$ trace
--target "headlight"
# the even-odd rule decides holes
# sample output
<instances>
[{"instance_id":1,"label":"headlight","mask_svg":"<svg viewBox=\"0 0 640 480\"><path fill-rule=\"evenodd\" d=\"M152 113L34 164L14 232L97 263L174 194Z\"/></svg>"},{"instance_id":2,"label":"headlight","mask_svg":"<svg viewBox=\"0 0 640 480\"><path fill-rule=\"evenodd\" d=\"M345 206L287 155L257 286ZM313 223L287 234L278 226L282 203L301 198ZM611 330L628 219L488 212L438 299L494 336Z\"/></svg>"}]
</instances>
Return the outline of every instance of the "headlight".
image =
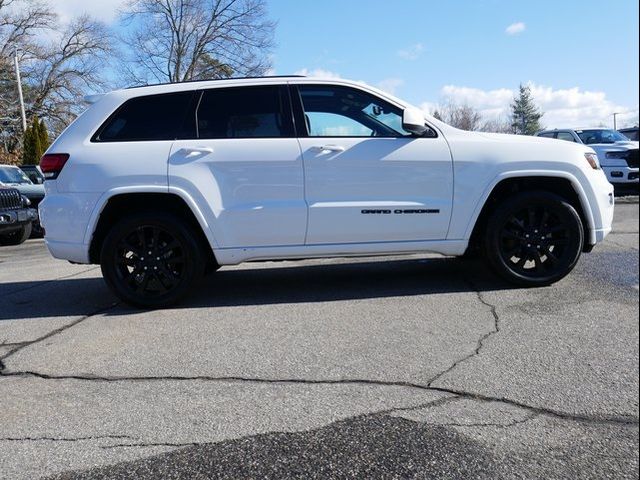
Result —
<instances>
[{"instance_id":1,"label":"headlight","mask_svg":"<svg viewBox=\"0 0 640 480\"><path fill-rule=\"evenodd\" d=\"M584 155L587 161L593 169L599 169L600 167L598 159L597 154L589 152L586 152Z\"/></svg>"},{"instance_id":2,"label":"headlight","mask_svg":"<svg viewBox=\"0 0 640 480\"><path fill-rule=\"evenodd\" d=\"M609 159L626 159L628 155L628 151L608 151L610 152L606 152L606 158Z\"/></svg>"},{"instance_id":3,"label":"headlight","mask_svg":"<svg viewBox=\"0 0 640 480\"><path fill-rule=\"evenodd\" d=\"M21 196L22 202L23 207L27 207L31 205L31 201L25 196L23 195Z\"/></svg>"}]
</instances>

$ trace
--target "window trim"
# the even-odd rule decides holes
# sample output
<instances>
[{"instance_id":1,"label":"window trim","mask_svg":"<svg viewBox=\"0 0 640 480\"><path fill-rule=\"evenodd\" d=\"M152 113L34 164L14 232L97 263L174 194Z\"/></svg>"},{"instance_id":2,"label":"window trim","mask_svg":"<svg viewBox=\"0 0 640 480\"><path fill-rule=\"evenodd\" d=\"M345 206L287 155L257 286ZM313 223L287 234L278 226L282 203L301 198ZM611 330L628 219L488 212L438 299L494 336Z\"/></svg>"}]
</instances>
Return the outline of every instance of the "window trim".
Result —
<instances>
[{"instance_id":1,"label":"window trim","mask_svg":"<svg viewBox=\"0 0 640 480\"><path fill-rule=\"evenodd\" d=\"M90 138L90 143L122 143L145 142L152 142L175 141L180 139L179 131L184 125L189 116L193 111L193 101L197 92L196 90L183 90L181 91L166 92L156 94L135 96L128 98L117 107L100 126ZM120 139L108 140L100 139L100 136L111 122L122 110L128 103L137 99L162 96L188 93L191 95L186 108L185 107L184 115L179 127L178 132L175 132L175 138L161 139ZM197 132L197 123L196 125L196 134Z\"/></svg>"},{"instance_id":2,"label":"window trim","mask_svg":"<svg viewBox=\"0 0 640 480\"><path fill-rule=\"evenodd\" d=\"M214 140L228 140L271 139L296 139L296 134L295 121L293 117L293 112L291 106L291 100L286 83L276 83L263 85L259 84L216 87L199 89L200 95L197 105L194 111L196 127L196 139L205 141ZM238 89L250 89L252 88L275 88L280 90L282 103L280 112L283 116L283 122L289 122L290 135L274 136L252 136L242 137L238 136L230 137L201 137L198 124L198 112L206 91Z\"/></svg>"}]
</instances>

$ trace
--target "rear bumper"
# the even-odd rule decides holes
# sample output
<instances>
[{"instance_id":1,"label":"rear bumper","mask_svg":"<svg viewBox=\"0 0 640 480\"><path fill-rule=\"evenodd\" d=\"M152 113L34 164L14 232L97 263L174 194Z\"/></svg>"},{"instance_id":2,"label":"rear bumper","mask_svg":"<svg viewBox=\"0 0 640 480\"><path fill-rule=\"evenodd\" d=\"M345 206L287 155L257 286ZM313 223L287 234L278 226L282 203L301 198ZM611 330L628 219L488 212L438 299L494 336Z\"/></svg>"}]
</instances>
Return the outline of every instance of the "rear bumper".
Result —
<instances>
[{"instance_id":1,"label":"rear bumper","mask_svg":"<svg viewBox=\"0 0 640 480\"><path fill-rule=\"evenodd\" d=\"M84 243L88 222L99 195L91 193L75 193L71 195L64 195L53 192L48 192L44 199L39 205L40 221L45 230L45 242L50 252L55 258L67 260L78 263L89 263L88 244Z\"/></svg>"},{"instance_id":2,"label":"rear bumper","mask_svg":"<svg viewBox=\"0 0 640 480\"><path fill-rule=\"evenodd\" d=\"M53 241L45 237L46 246L53 257L58 259L67 260L71 262L85 264L89 263L89 254L87 246L81 243L76 243Z\"/></svg>"}]
</instances>

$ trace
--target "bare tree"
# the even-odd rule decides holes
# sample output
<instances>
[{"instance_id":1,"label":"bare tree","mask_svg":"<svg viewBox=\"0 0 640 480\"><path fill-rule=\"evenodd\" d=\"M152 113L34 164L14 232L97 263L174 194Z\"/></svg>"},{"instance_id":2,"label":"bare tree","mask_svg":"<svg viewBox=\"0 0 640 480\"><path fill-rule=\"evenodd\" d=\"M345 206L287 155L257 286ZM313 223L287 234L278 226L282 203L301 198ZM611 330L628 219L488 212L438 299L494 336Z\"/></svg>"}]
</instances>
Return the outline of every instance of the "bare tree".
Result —
<instances>
[{"instance_id":1,"label":"bare tree","mask_svg":"<svg viewBox=\"0 0 640 480\"><path fill-rule=\"evenodd\" d=\"M17 86L13 63L13 55L17 50L21 70L27 118L37 115L45 121L51 133L55 135L71 121L83 107L82 98L86 92L102 87L100 71L110 44L109 34L104 25L86 16L79 17L66 25L60 25L57 17L43 0L0 0L0 151L13 152L20 149L22 133L17 95Z\"/></svg>"},{"instance_id":2,"label":"bare tree","mask_svg":"<svg viewBox=\"0 0 640 480\"><path fill-rule=\"evenodd\" d=\"M191 80L229 77L235 75L262 75L270 68L269 54L273 46L274 22L267 19L265 0L133 0L130 7L125 10L123 18L129 29L124 41L129 46L123 67L125 78L129 83L142 84L157 82L178 82Z\"/></svg>"},{"instance_id":3,"label":"bare tree","mask_svg":"<svg viewBox=\"0 0 640 480\"><path fill-rule=\"evenodd\" d=\"M480 130L482 123L482 115L475 109L468 105L459 105L450 100L441 105L434 111L433 115L438 119L450 125L463 130L472 131Z\"/></svg>"},{"instance_id":4,"label":"bare tree","mask_svg":"<svg viewBox=\"0 0 640 480\"><path fill-rule=\"evenodd\" d=\"M42 47L27 70L29 115L47 119L49 127L56 133L66 126L84 107L83 97L87 91L94 91L106 86L101 74L105 58L109 51L110 37L106 28L102 23L84 15L75 19L64 28L58 41Z\"/></svg>"},{"instance_id":5,"label":"bare tree","mask_svg":"<svg viewBox=\"0 0 640 480\"><path fill-rule=\"evenodd\" d=\"M480 128L479 130L484 132L503 133L513 133L511 125L508 119L501 117L492 119L486 120Z\"/></svg>"},{"instance_id":6,"label":"bare tree","mask_svg":"<svg viewBox=\"0 0 640 480\"><path fill-rule=\"evenodd\" d=\"M42 1L34 0L0 0L0 58L7 58L13 55L15 49L19 49L23 55L33 54L33 50L37 49L38 45L35 37L38 32L52 27L56 17Z\"/></svg>"},{"instance_id":7,"label":"bare tree","mask_svg":"<svg viewBox=\"0 0 640 480\"><path fill-rule=\"evenodd\" d=\"M449 100L445 103L440 105L434 110L433 115L438 119L450 125L463 130L502 133L511 133L511 126L509 120L502 117L485 119L481 112L466 104L462 105L456 104L453 100Z\"/></svg>"}]
</instances>

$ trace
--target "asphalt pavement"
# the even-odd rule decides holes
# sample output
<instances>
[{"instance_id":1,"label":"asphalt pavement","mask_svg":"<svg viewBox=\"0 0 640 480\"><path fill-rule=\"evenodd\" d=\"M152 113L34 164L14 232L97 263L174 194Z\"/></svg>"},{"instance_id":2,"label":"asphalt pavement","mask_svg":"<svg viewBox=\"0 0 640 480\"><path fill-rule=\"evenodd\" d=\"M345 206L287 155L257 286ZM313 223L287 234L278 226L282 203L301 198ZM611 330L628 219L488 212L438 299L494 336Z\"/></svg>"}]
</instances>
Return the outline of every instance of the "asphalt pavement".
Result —
<instances>
[{"instance_id":1,"label":"asphalt pavement","mask_svg":"<svg viewBox=\"0 0 640 480\"><path fill-rule=\"evenodd\" d=\"M124 479L275 478L638 478L638 198L616 207L614 232L590 254L584 254L574 272L551 288L513 289L496 278L481 264L433 255L256 263L224 268L206 279L183 306L147 313L120 305L107 289L96 266L73 265L50 258L42 240L30 240L19 247L0 247L0 478Z\"/></svg>"}]
</instances>

